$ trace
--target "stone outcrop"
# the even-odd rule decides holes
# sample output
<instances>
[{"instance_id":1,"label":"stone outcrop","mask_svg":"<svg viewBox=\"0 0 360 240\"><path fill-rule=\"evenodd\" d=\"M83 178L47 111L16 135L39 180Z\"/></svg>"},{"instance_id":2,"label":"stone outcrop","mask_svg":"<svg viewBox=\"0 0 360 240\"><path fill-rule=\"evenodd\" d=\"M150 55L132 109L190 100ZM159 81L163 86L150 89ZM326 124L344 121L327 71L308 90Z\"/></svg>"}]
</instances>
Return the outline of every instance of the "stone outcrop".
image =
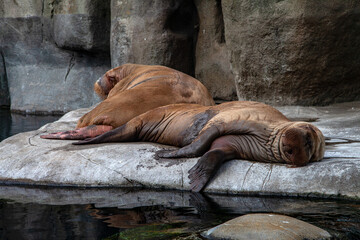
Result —
<instances>
[{"instance_id":1,"label":"stone outcrop","mask_svg":"<svg viewBox=\"0 0 360 240\"><path fill-rule=\"evenodd\" d=\"M313 225L297 219L283 215L271 214L248 214L243 216L230 220L203 233L203 236L209 239L216 240L225 239L240 240L255 239L270 240L274 239L281 240L286 240L290 239L297 240L309 239L316 240L321 240L332 239L331 235L326 231Z\"/></svg>"},{"instance_id":2,"label":"stone outcrop","mask_svg":"<svg viewBox=\"0 0 360 240\"><path fill-rule=\"evenodd\" d=\"M332 0L328 1L307 0L283 1L274 1L270 0L258 2L250 0L235 1L231 0L222 0L222 5L225 27L225 37L227 48L231 57L231 66L237 86L237 91L239 99L263 101L274 104L313 105L326 104L342 101L349 101L360 98L360 69L358 65L360 58L360 27L359 23L360 13L360 2Z\"/></svg>"},{"instance_id":3,"label":"stone outcrop","mask_svg":"<svg viewBox=\"0 0 360 240\"><path fill-rule=\"evenodd\" d=\"M105 52L109 51L110 45L110 0L97 0L93 1L89 0L84 1L82 0L64 0L58 2L53 9L54 28L53 26L54 39L57 46L61 48L73 50L83 50L93 52Z\"/></svg>"},{"instance_id":4,"label":"stone outcrop","mask_svg":"<svg viewBox=\"0 0 360 240\"><path fill-rule=\"evenodd\" d=\"M234 77L231 71L230 58L228 55L228 51L225 40L225 35L224 20L222 10L221 1L217 0L209 0L205 1L197 0L195 2L199 17L199 29L196 46L196 51L195 58L196 56L195 77L198 79L208 88L213 97L217 100L235 100L237 99L235 87Z\"/></svg>"},{"instance_id":5,"label":"stone outcrop","mask_svg":"<svg viewBox=\"0 0 360 240\"><path fill-rule=\"evenodd\" d=\"M117 143L77 146L71 145L72 141L50 140L41 139L39 135L44 133L74 129L77 119L90 109L83 109L68 113L58 121L44 126L38 130L19 134L4 140L0 143L0 180L7 183L12 182L35 185L78 186L108 186L163 188L189 190L188 170L196 163L197 158L183 159L155 159L155 151L170 147L157 144L147 143ZM206 192L225 193L245 193L290 196L314 196L360 198L360 151L360 128L358 124L360 120L360 103L351 103L324 107L286 107L279 109L287 115L298 120L316 121L313 123L328 137L325 158L320 162L312 163L304 167L293 168L280 164L271 164L238 160L229 161L223 165L205 189Z\"/></svg>"},{"instance_id":6,"label":"stone outcrop","mask_svg":"<svg viewBox=\"0 0 360 240\"><path fill-rule=\"evenodd\" d=\"M109 47L109 38L105 32L109 32L109 24L98 24L110 15L109 6L100 8L97 6L105 1L98 0L74 1L27 0L20 3L13 0L5 0L0 3L0 50L6 71L6 76L9 93L11 100L11 109L28 112L65 112L82 107L93 105L99 100L92 91L94 81L110 68ZM68 51L72 49L77 51Z\"/></svg>"},{"instance_id":7,"label":"stone outcrop","mask_svg":"<svg viewBox=\"0 0 360 240\"><path fill-rule=\"evenodd\" d=\"M131 63L159 65L163 65L174 68L188 74L193 75L194 67L194 61L193 57L194 53L195 33L194 27L197 19L195 7L191 0L176 0L172 1L156 0L152 1L132 0L112 0L111 5L111 61L113 67L121 65L125 63Z\"/></svg>"}]
</instances>

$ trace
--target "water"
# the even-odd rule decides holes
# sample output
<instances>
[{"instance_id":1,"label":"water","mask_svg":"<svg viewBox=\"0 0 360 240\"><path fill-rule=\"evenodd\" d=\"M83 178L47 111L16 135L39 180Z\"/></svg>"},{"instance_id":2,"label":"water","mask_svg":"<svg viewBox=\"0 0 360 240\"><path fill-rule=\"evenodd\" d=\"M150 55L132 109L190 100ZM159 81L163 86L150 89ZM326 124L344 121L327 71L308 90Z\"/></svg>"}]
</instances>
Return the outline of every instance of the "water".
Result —
<instances>
[{"instance_id":1,"label":"water","mask_svg":"<svg viewBox=\"0 0 360 240\"><path fill-rule=\"evenodd\" d=\"M184 239L190 235L187 239L200 239L200 232L238 216L250 213L276 213L291 216L315 225L328 231L337 239L360 239L360 202L356 202L324 199L313 199L237 196L210 195L176 191L159 191L135 189L99 189L55 188L8 186L0 186L0 239L175 239ZM58 118L53 116L27 116L12 114L8 111L0 110L0 140L20 132L34 130L48 122L52 122Z\"/></svg>"},{"instance_id":2,"label":"water","mask_svg":"<svg viewBox=\"0 0 360 240\"><path fill-rule=\"evenodd\" d=\"M2 186L0 192L0 224L0 239L172 239L177 236L184 237L192 234L194 240L201 231L236 217L249 213L276 213L288 215L315 225L328 231L338 239L359 239L360 233L360 203L329 200L239 196L229 196L198 194L176 191L158 191L134 189L96 189L36 188L9 186Z\"/></svg>"},{"instance_id":3,"label":"water","mask_svg":"<svg viewBox=\"0 0 360 240\"><path fill-rule=\"evenodd\" d=\"M44 116L26 115L11 113L10 114L10 110L4 109L0 109L0 141L8 137L16 134L22 132L34 130L39 128L47 123L57 120L60 116Z\"/></svg>"}]
</instances>

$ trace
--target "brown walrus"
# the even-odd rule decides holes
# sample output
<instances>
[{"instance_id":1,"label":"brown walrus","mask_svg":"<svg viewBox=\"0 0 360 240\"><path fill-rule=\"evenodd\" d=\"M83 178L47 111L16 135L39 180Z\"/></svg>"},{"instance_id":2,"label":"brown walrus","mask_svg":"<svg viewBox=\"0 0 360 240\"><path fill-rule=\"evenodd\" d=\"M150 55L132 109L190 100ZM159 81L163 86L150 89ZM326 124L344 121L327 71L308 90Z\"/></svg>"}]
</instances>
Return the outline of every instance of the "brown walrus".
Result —
<instances>
[{"instance_id":1,"label":"brown walrus","mask_svg":"<svg viewBox=\"0 0 360 240\"><path fill-rule=\"evenodd\" d=\"M268 105L256 102L242 101L237 101L220 104L216 106L203 106L192 104L177 104L156 108L134 118L120 127L95 138L74 143L75 145L111 142L140 141L148 141L177 146L182 148L174 151L157 151L157 157L169 158L202 156L197 163L189 172L190 183L192 191L201 191L223 162L232 159L245 159L263 162L286 163L295 166L303 166L309 162L318 161L323 158L325 144L323 135L318 128L311 124L304 122L292 122L276 109Z\"/></svg>"},{"instance_id":2,"label":"brown walrus","mask_svg":"<svg viewBox=\"0 0 360 240\"><path fill-rule=\"evenodd\" d=\"M139 115L151 109L161 106L178 103L193 103L208 106L215 104L210 94L204 85L194 78L178 71L164 66L156 66L132 64L125 64L107 72L95 83L94 88L98 95L105 99L92 110L79 119L76 130L49 134L40 136L43 138L54 139L84 139L90 137L94 137L112 129L121 126L134 117Z\"/></svg>"}]
</instances>

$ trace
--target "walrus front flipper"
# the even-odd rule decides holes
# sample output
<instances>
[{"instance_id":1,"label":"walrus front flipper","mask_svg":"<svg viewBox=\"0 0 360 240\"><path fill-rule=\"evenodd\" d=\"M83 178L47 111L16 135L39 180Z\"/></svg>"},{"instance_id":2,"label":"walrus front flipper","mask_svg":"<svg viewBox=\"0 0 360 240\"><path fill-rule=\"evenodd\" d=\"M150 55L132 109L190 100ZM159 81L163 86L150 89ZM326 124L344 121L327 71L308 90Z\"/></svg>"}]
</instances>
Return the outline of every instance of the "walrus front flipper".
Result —
<instances>
[{"instance_id":1,"label":"walrus front flipper","mask_svg":"<svg viewBox=\"0 0 360 240\"><path fill-rule=\"evenodd\" d=\"M230 136L225 136L215 139L212 144L209 151L204 154L192 168L188 171L189 175L191 190L195 192L201 191L215 174L220 167L225 161L233 159L237 156L237 150L232 143L233 136L229 135Z\"/></svg>"},{"instance_id":2,"label":"walrus front flipper","mask_svg":"<svg viewBox=\"0 0 360 240\"><path fill-rule=\"evenodd\" d=\"M81 140L89 138L93 138L104 133L109 131L113 129L113 127L112 126L104 125L92 125L90 126L74 130L62 132L58 132L45 135L41 135L40 137L44 139L52 139L71 140Z\"/></svg>"},{"instance_id":3,"label":"walrus front flipper","mask_svg":"<svg viewBox=\"0 0 360 240\"><path fill-rule=\"evenodd\" d=\"M215 149L209 151L203 155L193 167L188 171L189 175L191 190L195 192L201 191L215 174L220 167L223 163L225 161L233 158L233 156L230 152L228 153L222 149Z\"/></svg>"},{"instance_id":4,"label":"walrus front flipper","mask_svg":"<svg viewBox=\"0 0 360 240\"><path fill-rule=\"evenodd\" d=\"M194 157L199 156L206 152L209 148L211 144L220 134L217 127L211 127L197 137L192 143L181 148L177 150L161 150L156 153L157 157L164 158L173 158L190 157Z\"/></svg>"}]
</instances>

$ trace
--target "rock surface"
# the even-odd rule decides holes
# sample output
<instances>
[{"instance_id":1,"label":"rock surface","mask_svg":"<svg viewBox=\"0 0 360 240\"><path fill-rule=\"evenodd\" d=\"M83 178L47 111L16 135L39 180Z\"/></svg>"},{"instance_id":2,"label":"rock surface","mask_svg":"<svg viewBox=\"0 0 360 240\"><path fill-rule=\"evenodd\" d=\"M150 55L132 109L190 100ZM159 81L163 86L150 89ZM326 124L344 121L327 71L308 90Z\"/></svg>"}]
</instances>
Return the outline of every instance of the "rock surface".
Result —
<instances>
[{"instance_id":1,"label":"rock surface","mask_svg":"<svg viewBox=\"0 0 360 240\"><path fill-rule=\"evenodd\" d=\"M88 107L99 101L93 91L93 83L110 68L109 45L109 37L103 37L107 43L107 47L98 41L99 34L109 32L109 26L98 24L101 14L106 15L106 8L98 8L97 12L92 10L100 1L74 1L24 0L18 5L18 1L8 0L0 2L0 44L1 60L6 70L6 77L11 103L11 110L23 111L32 113L37 112L66 112L83 107ZM67 24L73 24L72 19L76 19L77 26L71 26L71 33ZM75 52L63 49L75 49ZM108 6L107 11L111 13ZM0 82L4 82L2 77Z\"/></svg>"},{"instance_id":2,"label":"rock surface","mask_svg":"<svg viewBox=\"0 0 360 240\"><path fill-rule=\"evenodd\" d=\"M196 77L208 88L216 100L254 100L280 105L320 105L360 99L360 71L358 65L360 58L360 2L333 0L326 1L308 0L280 1L268 0L255 3L250 0L235 1L221 0L156 0L152 1L132 0L22 0L2 0L0 6L0 105L6 106L11 105L12 110L31 112L65 112L83 107L89 107L98 101L92 90L93 82L109 69L125 63L154 64L166 65Z\"/></svg>"},{"instance_id":3,"label":"rock surface","mask_svg":"<svg viewBox=\"0 0 360 240\"><path fill-rule=\"evenodd\" d=\"M77 50L82 50L94 52L99 51L109 51L110 45L110 0L64 0L58 2L54 9L54 25L53 29L55 42L58 47L66 49Z\"/></svg>"},{"instance_id":4,"label":"rock surface","mask_svg":"<svg viewBox=\"0 0 360 240\"><path fill-rule=\"evenodd\" d=\"M305 222L288 216L272 214L248 214L228 221L203 233L203 236L209 239L214 240L226 239L237 240L257 239L268 240L276 239L279 240L289 240L287 239L300 240L307 239L320 240L331 239L331 235L327 231Z\"/></svg>"},{"instance_id":5,"label":"rock surface","mask_svg":"<svg viewBox=\"0 0 360 240\"><path fill-rule=\"evenodd\" d=\"M360 68L356 67L360 59L360 24L353 23L359 23L360 11L360 2L332 0L328 1L307 0L283 1L275 1L271 0L256 2L249 0L238 1L228 0L222 0L222 5L225 27L225 35L226 45L231 57L231 67L236 81L239 100L251 100L262 101L273 104L294 105L322 105L342 101L351 101L360 98Z\"/></svg>"},{"instance_id":6,"label":"rock surface","mask_svg":"<svg viewBox=\"0 0 360 240\"><path fill-rule=\"evenodd\" d=\"M208 88L214 99L225 100L235 100L237 99L235 87L234 77L230 69L231 68L230 61L230 56L228 56L228 51L226 46L225 37L224 21L222 11L221 1L215 0L210 0L204 1L200 0L196 0L195 3L199 16L199 31L197 39L195 58L196 56L195 77L198 79Z\"/></svg>"},{"instance_id":7,"label":"rock surface","mask_svg":"<svg viewBox=\"0 0 360 240\"><path fill-rule=\"evenodd\" d=\"M4 140L0 144L0 178L2 182L15 182L23 184L49 185L88 186L124 186L128 187L141 186L150 188L189 189L188 171L196 162L198 158L184 159L169 159L155 160L154 155L157 150L168 147L163 145L148 143L119 143L77 146L71 145L71 141L44 140L39 137L41 133L66 130L75 128L76 120L90 109L81 109L67 114L58 121L44 126L36 131L19 134ZM286 115L301 120L314 120L319 117L314 123L326 135L330 137L323 161L299 168L289 168L285 165L233 160L223 165L204 191L220 193L246 193L255 194L301 196L312 196L360 198L360 128L358 124L360 120L360 102L354 102L326 107L286 107L280 108Z\"/></svg>"},{"instance_id":8,"label":"rock surface","mask_svg":"<svg viewBox=\"0 0 360 240\"><path fill-rule=\"evenodd\" d=\"M188 0L176 0L172 1L156 0L152 1L134 0L112 0L111 5L111 62L113 67L121 65L125 63L132 63L156 65L164 65L179 70L188 74L193 75L194 67L194 50L195 36L196 12L194 4Z\"/></svg>"}]
</instances>

